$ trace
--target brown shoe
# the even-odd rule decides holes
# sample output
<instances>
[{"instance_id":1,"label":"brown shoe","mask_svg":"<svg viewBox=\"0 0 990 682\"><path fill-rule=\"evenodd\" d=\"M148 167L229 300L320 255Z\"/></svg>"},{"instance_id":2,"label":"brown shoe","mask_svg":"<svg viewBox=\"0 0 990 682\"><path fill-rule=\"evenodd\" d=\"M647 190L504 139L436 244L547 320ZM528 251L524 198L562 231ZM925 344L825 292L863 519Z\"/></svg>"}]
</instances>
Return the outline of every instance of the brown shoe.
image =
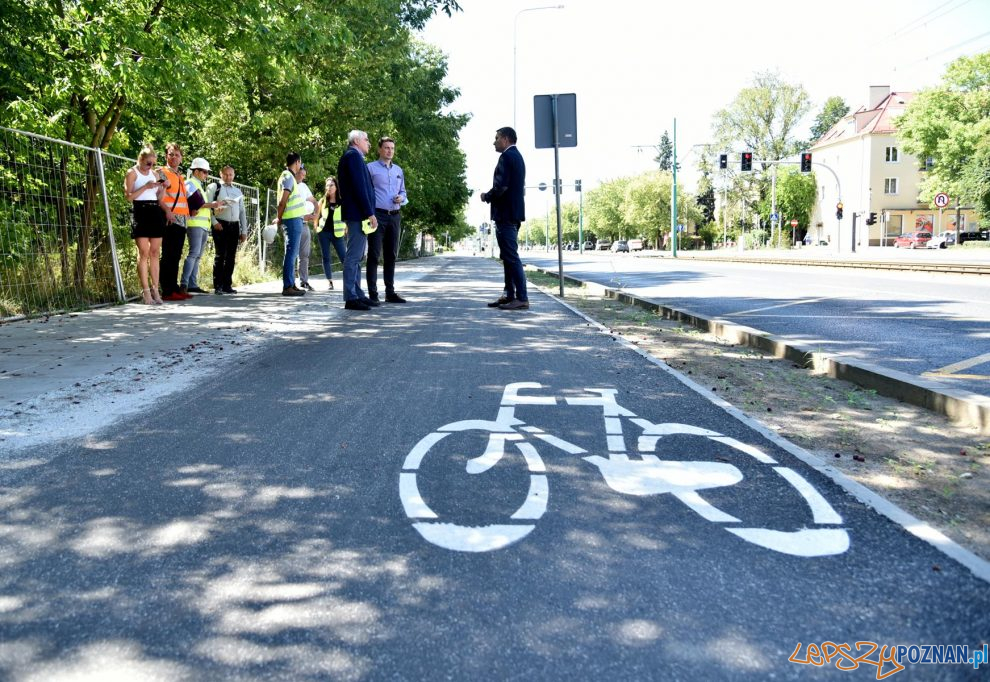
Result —
<instances>
[{"instance_id":1,"label":"brown shoe","mask_svg":"<svg viewBox=\"0 0 990 682\"><path fill-rule=\"evenodd\" d=\"M292 288L284 288L282 292L282 296L303 296L305 292Z\"/></svg>"},{"instance_id":2,"label":"brown shoe","mask_svg":"<svg viewBox=\"0 0 990 682\"><path fill-rule=\"evenodd\" d=\"M530 306L529 305L528 301L514 300L507 303L497 306L502 310L528 310Z\"/></svg>"},{"instance_id":3,"label":"brown shoe","mask_svg":"<svg viewBox=\"0 0 990 682\"><path fill-rule=\"evenodd\" d=\"M514 299L510 299L502 295L498 300L488 303L487 306L492 308L499 307L512 301Z\"/></svg>"}]
</instances>

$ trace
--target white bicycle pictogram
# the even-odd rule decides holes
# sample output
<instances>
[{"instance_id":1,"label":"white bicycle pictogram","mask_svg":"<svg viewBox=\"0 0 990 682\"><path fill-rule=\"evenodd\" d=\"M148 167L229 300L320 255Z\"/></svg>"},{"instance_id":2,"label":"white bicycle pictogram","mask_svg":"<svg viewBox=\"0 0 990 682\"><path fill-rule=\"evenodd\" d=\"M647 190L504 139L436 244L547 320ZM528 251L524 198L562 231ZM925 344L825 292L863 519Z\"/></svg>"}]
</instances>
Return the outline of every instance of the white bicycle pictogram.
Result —
<instances>
[{"instance_id":1,"label":"white bicycle pictogram","mask_svg":"<svg viewBox=\"0 0 990 682\"><path fill-rule=\"evenodd\" d=\"M714 431L682 423L652 423L616 403L617 389L604 388L583 389L587 395L561 398L569 406L596 406L602 408L608 456L588 455L586 449L523 422L514 415L517 405L558 405L557 396L521 395L519 391L542 389L540 382L516 382L505 386L496 420L464 420L445 424L419 441L406 456L398 488L405 512L423 538L438 546L455 551L480 552L502 549L520 540L535 529L535 524L547 511L549 484L546 467L533 441L538 440L595 465L611 490L631 496L670 495L707 520L724 526L727 531L744 540L769 550L801 557L819 557L844 553L849 548L849 537L840 515L800 473L779 463L762 450ZM417 476L423 462L449 435L475 430L488 436L484 452L466 462L467 474L480 475L492 469L507 453L507 447L514 446L524 459L529 476L529 490L523 502L507 520L473 526L443 521L421 496ZM699 491L736 485L745 478L739 468L727 462L660 459L655 453L662 438L682 435L699 436L727 446L771 469L797 492L810 509L813 526L790 531L745 525L740 519L716 507ZM641 429L633 458L626 446L623 424L631 424Z\"/></svg>"}]
</instances>

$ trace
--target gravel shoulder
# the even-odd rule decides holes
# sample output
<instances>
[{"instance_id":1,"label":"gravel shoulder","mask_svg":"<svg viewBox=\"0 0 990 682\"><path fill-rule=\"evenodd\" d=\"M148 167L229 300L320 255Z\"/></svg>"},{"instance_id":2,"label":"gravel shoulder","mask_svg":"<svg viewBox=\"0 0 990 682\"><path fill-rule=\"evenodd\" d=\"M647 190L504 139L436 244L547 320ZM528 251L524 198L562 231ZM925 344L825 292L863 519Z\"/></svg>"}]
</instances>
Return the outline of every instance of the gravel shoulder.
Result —
<instances>
[{"instance_id":1,"label":"gravel shoulder","mask_svg":"<svg viewBox=\"0 0 990 682\"><path fill-rule=\"evenodd\" d=\"M735 344L632 305L606 298L586 287L565 283L565 301L611 331L703 385L751 417L830 464L848 476L927 523L983 559L990 560L990 442L975 429L956 426L943 417L781 359L768 356L755 349ZM528 270L528 280L556 298L560 289L557 278Z\"/></svg>"}]
</instances>

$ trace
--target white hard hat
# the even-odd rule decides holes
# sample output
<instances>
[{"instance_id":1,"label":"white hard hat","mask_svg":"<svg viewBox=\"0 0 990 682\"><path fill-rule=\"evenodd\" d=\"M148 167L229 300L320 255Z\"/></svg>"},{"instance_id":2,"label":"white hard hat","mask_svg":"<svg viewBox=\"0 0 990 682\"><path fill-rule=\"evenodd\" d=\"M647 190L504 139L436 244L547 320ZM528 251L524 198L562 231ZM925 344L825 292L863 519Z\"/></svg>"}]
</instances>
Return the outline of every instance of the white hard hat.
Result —
<instances>
[{"instance_id":1,"label":"white hard hat","mask_svg":"<svg viewBox=\"0 0 990 682\"><path fill-rule=\"evenodd\" d=\"M271 244L273 243L278 230L278 224L273 222L266 225L262 230L262 236L266 244Z\"/></svg>"},{"instance_id":2,"label":"white hard hat","mask_svg":"<svg viewBox=\"0 0 990 682\"><path fill-rule=\"evenodd\" d=\"M192 162L190 166L190 170L204 170L209 172L211 170L208 162L204 158L200 157L196 157Z\"/></svg>"}]
</instances>

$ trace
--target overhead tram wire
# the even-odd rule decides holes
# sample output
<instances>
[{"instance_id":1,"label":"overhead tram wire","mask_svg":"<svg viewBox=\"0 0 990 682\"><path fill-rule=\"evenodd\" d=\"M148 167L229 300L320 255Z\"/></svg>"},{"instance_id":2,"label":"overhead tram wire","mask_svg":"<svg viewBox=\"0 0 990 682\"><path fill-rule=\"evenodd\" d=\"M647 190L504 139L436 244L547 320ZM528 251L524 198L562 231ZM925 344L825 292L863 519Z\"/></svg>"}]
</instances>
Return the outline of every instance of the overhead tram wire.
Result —
<instances>
[{"instance_id":1,"label":"overhead tram wire","mask_svg":"<svg viewBox=\"0 0 990 682\"><path fill-rule=\"evenodd\" d=\"M944 16L961 8L972 0L948 0L932 10L909 22L876 43L883 44L896 38L909 34L922 27ZM960 2L954 7L952 7L934 17L929 18L932 14L955 2Z\"/></svg>"}]
</instances>

